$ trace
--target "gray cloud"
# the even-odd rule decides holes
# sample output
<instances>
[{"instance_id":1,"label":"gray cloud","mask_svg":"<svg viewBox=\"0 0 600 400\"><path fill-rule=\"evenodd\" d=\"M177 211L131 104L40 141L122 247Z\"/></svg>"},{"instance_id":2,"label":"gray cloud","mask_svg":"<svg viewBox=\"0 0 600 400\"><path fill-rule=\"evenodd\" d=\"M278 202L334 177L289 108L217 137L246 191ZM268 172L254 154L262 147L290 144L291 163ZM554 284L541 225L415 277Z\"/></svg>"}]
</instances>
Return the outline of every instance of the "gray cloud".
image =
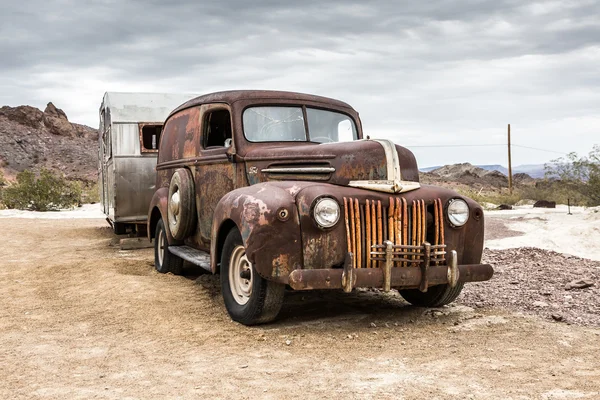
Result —
<instances>
[{"instance_id":1,"label":"gray cloud","mask_svg":"<svg viewBox=\"0 0 600 400\"><path fill-rule=\"evenodd\" d=\"M428 2L350 1L331 2L309 1L282 4L278 1L165 2L161 1L99 1L93 2L34 0L4 5L0 21L0 103L16 105L26 103L42 107L48 101L55 101L74 121L96 125L96 113L104 90L132 90L201 93L236 88L266 88L309 92L342 99L359 109L366 131L373 136L388 136L402 144L502 142L507 122L511 122L520 143L557 150L587 152L598 137L597 109L600 104L600 1L555 1L526 4L520 1L450 1ZM475 162L504 162L503 150L497 148L461 149L414 148L422 165L468 160ZM550 153L528 152L521 161L542 162L554 156Z\"/></svg>"}]
</instances>

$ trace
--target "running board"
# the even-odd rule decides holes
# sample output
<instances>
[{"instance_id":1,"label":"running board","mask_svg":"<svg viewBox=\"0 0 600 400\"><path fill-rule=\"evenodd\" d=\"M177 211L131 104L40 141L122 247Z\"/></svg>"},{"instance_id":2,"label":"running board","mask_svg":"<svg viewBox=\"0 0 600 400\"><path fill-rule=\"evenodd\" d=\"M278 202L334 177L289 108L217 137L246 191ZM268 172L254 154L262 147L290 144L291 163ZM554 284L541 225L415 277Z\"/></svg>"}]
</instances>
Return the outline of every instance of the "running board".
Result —
<instances>
[{"instance_id":1,"label":"running board","mask_svg":"<svg viewBox=\"0 0 600 400\"><path fill-rule=\"evenodd\" d=\"M169 246L168 248L169 252L204 269L211 272L210 261L210 257L209 253L199 250L193 248L188 246Z\"/></svg>"}]
</instances>

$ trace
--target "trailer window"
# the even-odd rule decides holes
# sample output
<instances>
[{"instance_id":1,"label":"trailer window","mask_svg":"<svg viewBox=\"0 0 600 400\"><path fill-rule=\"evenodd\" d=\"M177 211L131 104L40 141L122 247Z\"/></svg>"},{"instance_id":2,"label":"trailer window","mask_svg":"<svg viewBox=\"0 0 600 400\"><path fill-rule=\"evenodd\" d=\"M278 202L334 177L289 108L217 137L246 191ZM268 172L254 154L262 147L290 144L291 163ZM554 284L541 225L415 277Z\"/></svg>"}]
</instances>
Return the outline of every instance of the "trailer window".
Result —
<instances>
[{"instance_id":1,"label":"trailer window","mask_svg":"<svg viewBox=\"0 0 600 400\"><path fill-rule=\"evenodd\" d=\"M231 121L229 110L216 110L206 114L204 126L204 148L227 147L230 145L232 136Z\"/></svg>"},{"instance_id":2,"label":"trailer window","mask_svg":"<svg viewBox=\"0 0 600 400\"><path fill-rule=\"evenodd\" d=\"M158 152L158 145L160 141L160 136L162 132L163 125L159 124L145 124L140 126L141 151L144 152Z\"/></svg>"}]
</instances>

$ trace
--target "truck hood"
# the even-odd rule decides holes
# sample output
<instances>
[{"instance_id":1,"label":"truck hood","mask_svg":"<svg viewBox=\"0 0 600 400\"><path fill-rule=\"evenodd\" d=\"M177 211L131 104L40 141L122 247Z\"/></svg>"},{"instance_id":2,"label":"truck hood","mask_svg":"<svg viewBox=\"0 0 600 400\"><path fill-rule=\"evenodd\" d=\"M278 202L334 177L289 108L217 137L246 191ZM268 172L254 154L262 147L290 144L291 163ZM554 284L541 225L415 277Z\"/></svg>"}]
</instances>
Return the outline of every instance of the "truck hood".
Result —
<instances>
[{"instance_id":1,"label":"truck hood","mask_svg":"<svg viewBox=\"0 0 600 400\"><path fill-rule=\"evenodd\" d=\"M383 139L368 139L350 142L318 144L260 145L250 150L244 156L247 177L250 184L276 180L324 181L332 184L349 186L390 193L399 193L420 188L417 164L414 155L406 148L395 145L392 141Z\"/></svg>"}]
</instances>

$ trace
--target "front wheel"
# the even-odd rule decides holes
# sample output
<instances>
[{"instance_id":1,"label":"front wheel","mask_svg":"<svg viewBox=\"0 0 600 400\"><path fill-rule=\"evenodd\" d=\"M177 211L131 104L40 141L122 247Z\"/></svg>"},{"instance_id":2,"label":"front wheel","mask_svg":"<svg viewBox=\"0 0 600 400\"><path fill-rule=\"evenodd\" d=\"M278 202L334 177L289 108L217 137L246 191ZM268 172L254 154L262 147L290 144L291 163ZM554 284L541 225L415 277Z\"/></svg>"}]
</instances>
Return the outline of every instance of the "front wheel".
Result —
<instances>
[{"instance_id":1,"label":"front wheel","mask_svg":"<svg viewBox=\"0 0 600 400\"><path fill-rule=\"evenodd\" d=\"M155 253L155 267L158 272L162 273L166 273L170 272L176 275L181 274L184 260L168 251L169 245L167 241L167 235L163 220L161 218L157 224L155 234L155 241L154 245Z\"/></svg>"},{"instance_id":2,"label":"front wheel","mask_svg":"<svg viewBox=\"0 0 600 400\"><path fill-rule=\"evenodd\" d=\"M232 319L245 325L252 325L270 322L276 318L283 303L285 285L267 280L261 277L247 258L241 235L237 228L233 228L226 237L222 252L220 274L221 285L225 306Z\"/></svg>"},{"instance_id":3,"label":"front wheel","mask_svg":"<svg viewBox=\"0 0 600 400\"><path fill-rule=\"evenodd\" d=\"M428 288L427 292L424 293L417 289L409 289L399 290L399 292L404 299L413 305L420 307L439 307L453 302L460 294L463 288L464 283L459 283L453 288L446 284L433 286Z\"/></svg>"}]
</instances>

